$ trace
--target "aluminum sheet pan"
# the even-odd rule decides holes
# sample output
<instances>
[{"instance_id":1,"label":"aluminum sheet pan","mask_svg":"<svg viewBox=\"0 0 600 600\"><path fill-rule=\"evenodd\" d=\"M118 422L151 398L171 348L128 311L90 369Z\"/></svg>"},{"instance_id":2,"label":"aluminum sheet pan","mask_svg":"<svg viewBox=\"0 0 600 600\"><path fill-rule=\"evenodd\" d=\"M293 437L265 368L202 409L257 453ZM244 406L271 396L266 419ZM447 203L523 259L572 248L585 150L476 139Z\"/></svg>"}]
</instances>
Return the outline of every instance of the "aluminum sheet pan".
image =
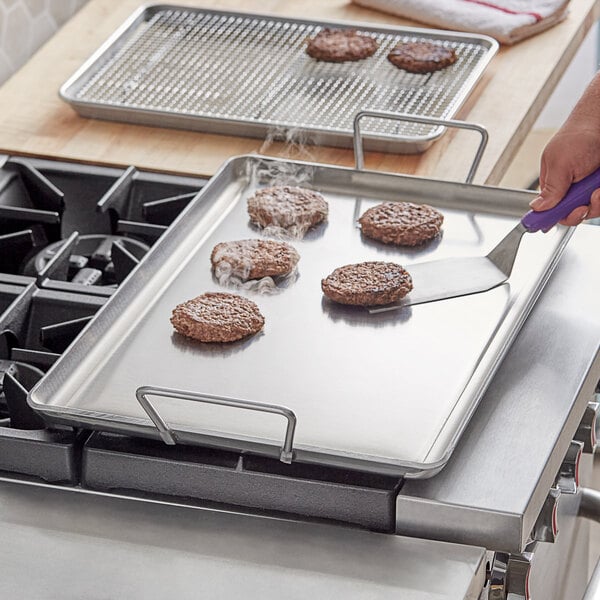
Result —
<instances>
[{"instance_id":1,"label":"aluminum sheet pan","mask_svg":"<svg viewBox=\"0 0 600 600\"><path fill-rule=\"evenodd\" d=\"M527 208L533 193L249 156L230 160L187 208L31 393L28 402L50 420L158 438L158 432L135 399L136 388L148 384L286 406L295 412L298 421L294 444L295 460L413 476L431 476L445 464L500 361L534 303L568 239L571 230L560 226L547 233L524 236L510 281L489 292L371 315L365 309L336 306L323 299L319 280L339 265L366 260L394 260L409 267L412 262L446 257L483 255L498 243ZM169 319L173 306L202 292L224 290L211 275L209 257L216 242L260 236L247 220L246 199L258 187L275 183L299 183L322 192L330 205L329 221L294 243L300 254L299 277L275 293L241 292L256 301L267 320L263 334L229 345L195 343L173 332ZM183 443L216 445L278 456L286 423L280 416L227 407L154 398L155 405ZM399 249L362 239L355 215L382 200L411 200L436 205L445 214L443 237L420 249Z\"/></svg>"},{"instance_id":2,"label":"aluminum sheet pan","mask_svg":"<svg viewBox=\"0 0 600 600\"><path fill-rule=\"evenodd\" d=\"M61 88L60 95L83 116L252 137L269 137L351 147L353 118L358 111L368 109L451 118L469 94L498 48L497 42L487 36L428 29L376 26L360 23L322 22L158 4L138 9L124 24ZM373 57L358 62L330 63L316 61L305 54L306 40L326 26L352 27L377 39L381 45ZM442 128L416 124L383 122L371 119L365 123L365 144L368 149L422 152L443 132ZM430 74L412 74L395 67L385 57L399 41L430 40L454 49L459 59L450 67Z\"/></svg>"}]
</instances>

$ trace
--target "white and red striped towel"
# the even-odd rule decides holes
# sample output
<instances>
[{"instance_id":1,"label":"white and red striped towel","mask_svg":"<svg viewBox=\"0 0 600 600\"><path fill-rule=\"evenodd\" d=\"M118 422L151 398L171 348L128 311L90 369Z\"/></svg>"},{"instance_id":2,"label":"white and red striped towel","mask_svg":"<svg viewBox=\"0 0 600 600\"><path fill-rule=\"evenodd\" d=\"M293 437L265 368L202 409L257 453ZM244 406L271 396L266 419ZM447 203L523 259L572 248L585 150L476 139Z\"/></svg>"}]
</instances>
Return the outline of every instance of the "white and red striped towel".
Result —
<instances>
[{"instance_id":1,"label":"white and red striped towel","mask_svg":"<svg viewBox=\"0 0 600 600\"><path fill-rule=\"evenodd\" d=\"M356 4L386 12L442 28L481 33L492 36L502 43L513 44L553 26L565 18L569 0L395 0L351 0Z\"/></svg>"}]
</instances>

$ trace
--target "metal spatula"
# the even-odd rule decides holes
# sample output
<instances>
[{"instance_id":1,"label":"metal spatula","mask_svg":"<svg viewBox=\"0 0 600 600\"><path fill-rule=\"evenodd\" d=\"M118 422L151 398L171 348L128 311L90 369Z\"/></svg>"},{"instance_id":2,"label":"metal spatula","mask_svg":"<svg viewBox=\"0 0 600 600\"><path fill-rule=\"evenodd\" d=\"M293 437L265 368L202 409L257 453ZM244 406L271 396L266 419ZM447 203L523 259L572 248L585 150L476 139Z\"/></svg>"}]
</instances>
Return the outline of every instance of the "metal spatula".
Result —
<instances>
[{"instance_id":1,"label":"metal spatula","mask_svg":"<svg viewBox=\"0 0 600 600\"><path fill-rule=\"evenodd\" d=\"M369 313L378 313L396 309L406 306L441 300L487 291L496 287L505 282L510 277L523 233L547 231L578 207L589 204L592 192L600 187L600 168L586 178L572 185L565 196L558 205L546 211L528 212L515 227L487 256L444 259L405 266L412 277L414 288L400 303L386 306L369 308Z\"/></svg>"}]
</instances>

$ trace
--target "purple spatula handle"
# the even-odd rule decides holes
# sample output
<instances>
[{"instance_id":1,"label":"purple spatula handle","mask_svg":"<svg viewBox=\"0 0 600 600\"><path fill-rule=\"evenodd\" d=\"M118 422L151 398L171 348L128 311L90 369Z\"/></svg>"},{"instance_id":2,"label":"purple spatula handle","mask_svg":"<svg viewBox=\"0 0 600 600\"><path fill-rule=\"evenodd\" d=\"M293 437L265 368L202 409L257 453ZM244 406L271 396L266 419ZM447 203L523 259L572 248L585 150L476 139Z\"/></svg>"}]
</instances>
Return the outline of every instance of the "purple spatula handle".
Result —
<instances>
[{"instance_id":1,"label":"purple spatula handle","mask_svg":"<svg viewBox=\"0 0 600 600\"><path fill-rule=\"evenodd\" d=\"M594 190L600 188L600 168L580 181L572 184L565 196L555 207L544 211L530 211L522 218L521 223L529 232L544 231L548 231L561 220L565 218L575 209L589 204L591 196Z\"/></svg>"}]
</instances>

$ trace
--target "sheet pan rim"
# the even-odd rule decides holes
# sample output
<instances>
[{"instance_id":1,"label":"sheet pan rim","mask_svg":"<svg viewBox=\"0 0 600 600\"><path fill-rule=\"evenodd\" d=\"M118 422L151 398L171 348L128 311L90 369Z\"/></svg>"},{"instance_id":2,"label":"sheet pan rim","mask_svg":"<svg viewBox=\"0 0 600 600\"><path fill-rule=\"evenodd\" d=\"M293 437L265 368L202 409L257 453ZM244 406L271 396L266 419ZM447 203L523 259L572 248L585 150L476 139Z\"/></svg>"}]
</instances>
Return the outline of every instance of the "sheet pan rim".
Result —
<instances>
[{"instance_id":1,"label":"sheet pan rim","mask_svg":"<svg viewBox=\"0 0 600 600\"><path fill-rule=\"evenodd\" d=\"M255 162L287 163L336 171L342 171L348 174L369 174L394 180L403 179L426 183L432 180L408 175L399 175L369 171L360 171L347 167L340 167L315 163L279 159L250 154L233 157L224 163L215 176L196 196L198 203L201 196L210 196L212 187L218 185L222 177L250 161ZM28 401L31 407L52 420L78 424L77 416L85 413L86 417L94 415L94 411L72 411L63 407L56 407L45 402L40 390L46 386L49 377L56 377L56 373L71 359L69 350L78 344L96 319L94 319L80 334L66 352L51 368L47 375L28 393ZM427 477L429 473L433 475L445 464L450 457L460 435L460 431L446 452L429 461L425 460L417 463L400 459L382 460L381 455L376 458L381 467L388 466L411 470L414 477ZM449 185L484 191L496 190L492 193L498 194L508 191L524 194L523 190L506 190L489 186L468 185L456 182L435 181L440 185ZM294 447L303 452L310 453L316 448L320 454L328 454L327 449L299 444ZM354 458L354 453L337 451L332 456ZM151 253L159 250L162 239L152 248ZM567 243L569 236L565 227L563 246ZM106 421L96 422L102 429L106 428ZM122 423L136 420L121 417ZM98 314L106 309L111 302L107 302ZM184 220L187 210L177 218ZM137 268L130 274L130 278L136 275ZM154 428L151 424L147 430L154 432ZM371 458L362 453L361 458ZM372 470L377 471L376 464ZM462 393L457 401L462 398Z\"/></svg>"}]
</instances>

